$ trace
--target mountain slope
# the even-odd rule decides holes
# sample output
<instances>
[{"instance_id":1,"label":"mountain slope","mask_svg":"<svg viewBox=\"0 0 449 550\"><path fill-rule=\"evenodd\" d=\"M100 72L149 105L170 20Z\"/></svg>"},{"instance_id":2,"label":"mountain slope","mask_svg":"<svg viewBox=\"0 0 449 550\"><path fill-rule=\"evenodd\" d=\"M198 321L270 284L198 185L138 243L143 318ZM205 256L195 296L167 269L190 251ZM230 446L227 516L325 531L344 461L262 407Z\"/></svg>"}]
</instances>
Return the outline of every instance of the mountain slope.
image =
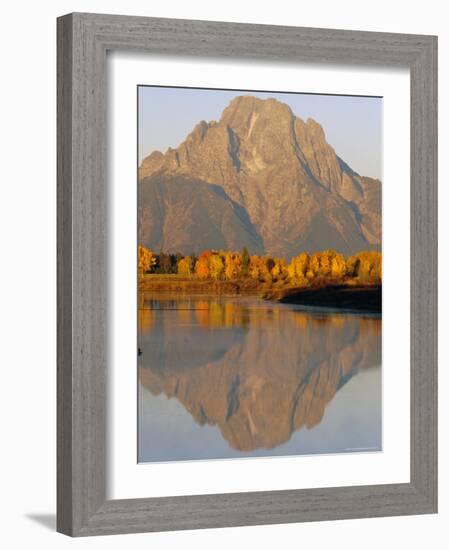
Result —
<instances>
[{"instance_id":1,"label":"mountain slope","mask_svg":"<svg viewBox=\"0 0 449 550\"><path fill-rule=\"evenodd\" d=\"M139 241L150 248L184 252L198 251L204 248L239 249L246 245L252 253L264 252L276 255L290 256L300 251L333 248L344 253L353 253L361 249L381 247L381 182L359 176L340 158L326 141L324 131L318 123L311 119L304 121L296 117L288 106L274 99L263 100L250 96L240 96L233 99L217 122L200 122L177 149L169 149L164 155L157 150L144 159L139 169Z\"/></svg>"},{"instance_id":2,"label":"mountain slope","mask_svg":"<svg viewBox=\"0 0 449 550\"><path fill-rule=\"evenodd\" d=\"M246 246L251 253L258 254L264 253L262 240L253 227L244 209L235 204L220 187L182 176L156 175L143 180L139 188L139 240L155 251L163 250L180 252L184 254L199 253L207 248L236 250Z\"/></svg>"}]
</instances>

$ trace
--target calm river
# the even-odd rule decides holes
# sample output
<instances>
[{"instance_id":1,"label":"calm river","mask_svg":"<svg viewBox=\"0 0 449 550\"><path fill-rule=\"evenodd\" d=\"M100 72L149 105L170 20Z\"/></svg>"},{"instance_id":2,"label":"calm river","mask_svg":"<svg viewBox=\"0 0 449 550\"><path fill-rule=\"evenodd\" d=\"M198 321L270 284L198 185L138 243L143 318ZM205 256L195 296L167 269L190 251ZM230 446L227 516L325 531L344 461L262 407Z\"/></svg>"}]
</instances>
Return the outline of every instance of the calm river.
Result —
<instances>
[{"instance_id":1,"label":"calm river","mask_svg":"<svg viewBox=\"0 0 449 550\"><path fill-rule=\"evenodd\" d=\"M146 292L143 308L139 310L139 419L139 462L352 452L381 450L381 320L379 316L317 311L299 306L271 303L255 297L217 296L153 295Z\"/></svg>"}]
</instances>

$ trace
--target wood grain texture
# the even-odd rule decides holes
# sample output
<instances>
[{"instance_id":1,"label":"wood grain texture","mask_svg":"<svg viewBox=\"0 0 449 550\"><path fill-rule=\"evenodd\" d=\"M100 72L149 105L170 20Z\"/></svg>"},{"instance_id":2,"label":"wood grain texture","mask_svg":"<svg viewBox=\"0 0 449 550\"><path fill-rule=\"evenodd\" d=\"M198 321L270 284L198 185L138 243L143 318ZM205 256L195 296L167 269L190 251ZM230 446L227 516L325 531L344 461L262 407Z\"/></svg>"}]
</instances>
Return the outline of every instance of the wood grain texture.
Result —
<instances>
[{"instance_id":1,"label":"wood grain texture","mask_svg":"<svg viewBox=\"0 0 449 550\"><path fill-rule=\"evenodd\" d=\"M379 33L87 14L71 14L58 19L58 510L57 531L75 536L308 521L395 515L429 513L437 511L437 38L431 36ZM411 78L411 483L352 487L106 501L106 408L108 303L107 272L108 227L106 157L106 52L111 49L186 56L241 58L264 60L403 66L410 67Z\"/></svg>"},{"instance_id":2,"label":"wood grain texture","mask_svg":"<svg viewBox=\"0 0 449 550\"><path fill-rule=\"evenodd\" d=\"M425 494L437 510L437 410L438 406L437 373L438 303L437 294L437 257L438 253L437 198L437 46L436 39L422 51L411 67L411 213L411 412L411 480L416 489Z\"/></svg>"},{"instance_id":3,"label":"wood grain texture","mask_svg":"<svg viewBox=\"0 0 449 550\"><path fill-rule=\"evenodd\" d=\"M72 97L72 30L71 17L58 20L57 67L58 74L57 83L57 94L58 98L57 115L58 152L57 161L57 252L58 256L57 267L57 316L58 320L57 339L57 496L58 505L57 529L62 532L70 533L72 528L72 439L71 435L72 417L72 385L71 380L72 366L72 303L71 299L72 283L71 279L72 263L72 243L71 222L72 218L71 175L72 158L71 151ZM60 513L62 503L65 512Z\"/></svg>"}]
</instances>

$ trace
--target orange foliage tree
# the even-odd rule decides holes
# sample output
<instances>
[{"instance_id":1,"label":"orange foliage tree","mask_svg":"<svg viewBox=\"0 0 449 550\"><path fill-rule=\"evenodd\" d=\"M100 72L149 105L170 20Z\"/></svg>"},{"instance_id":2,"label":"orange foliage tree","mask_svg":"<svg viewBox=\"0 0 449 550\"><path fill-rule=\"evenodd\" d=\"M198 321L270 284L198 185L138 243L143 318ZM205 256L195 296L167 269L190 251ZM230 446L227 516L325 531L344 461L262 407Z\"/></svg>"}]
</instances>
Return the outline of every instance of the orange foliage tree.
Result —
<instances>
[{"instance_id":1,"label":"orange foliage tree","mask_svg":"<svg viewBox=\"0 0 449 550\"><path fill-rule=\"evenodd\" d=\"M199 279L208 279L210 275L208 257L200 256L196 263L195 268L195 272Z\"/></svg>"}]
</instances>

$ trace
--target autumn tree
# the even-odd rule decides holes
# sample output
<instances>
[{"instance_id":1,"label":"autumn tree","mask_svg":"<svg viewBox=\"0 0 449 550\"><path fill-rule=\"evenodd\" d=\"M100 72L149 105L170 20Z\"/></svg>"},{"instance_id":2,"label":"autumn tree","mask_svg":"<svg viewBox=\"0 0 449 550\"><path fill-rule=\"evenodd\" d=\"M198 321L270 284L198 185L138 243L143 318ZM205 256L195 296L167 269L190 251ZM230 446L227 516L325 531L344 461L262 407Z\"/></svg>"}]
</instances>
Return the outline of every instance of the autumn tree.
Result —
<instances>
[{"instance_id":1,"label":"autumn tree","mask_svg":"<svg viewBox=\"0 0 449 550\"><path fill-rule=\"evenodd\" d=\"M193 269L192 263L192 259L189 255L185 257L180 259L177 264L177 271L178 275L191 276Z\"/></svg>"},{"instance_id":2,"label":"autumn tree","mask_svg":"<svg viewBox=\"0 0 449 550\"><path fill-rule=\"evenodd\" d=\"M357 275L360 282L367 284L375 284L381 282L381 253L374 251L366 251L358 254L360 261L359 267Z\"/></svg>"},{"instance_id":3,"label":"autumn tree","mask_svg":"<svg viewBox=\"0 0 449 550\"><path fill-rule=\"evenodd\" d=\"M357 275L358 279L361 283L367 284L370 282L370 278L371 264L369 258L361 256L360 260L359 267Z\"/></svg>"},{"instance_id":4,"label":"autumn tree","mask_svg":"<svg viewBox=\"0 0 449 550\"><path fill-rule=\"evenodd\" d=\"M349 258L347 262L348 270L348 275L358 280L362 284L380 284L382 280L382 253L375 251L362 251Z\"/></svg>"},{"instance_id":5,"label":"autumn tree","mask_svg":"<svg viewBox=\"0 0 449 550\"><path fill-rule=\"evenodd\" d=\"M212 254L209 258L209 267L210 275L213 279L217 280L222 278L225 268L223 260L220 255L216 253L217 254Z\"/></svg>"},{"instance_id":6,"label":"autumn tree","mask_svg":"<svg viewBox=\"0 0 449 550\"><path fill-rule=\"evenodd\" d=\"M288 276L287 268L286 263L284 258L275 258L274 261L274 266L271 270L271 274L274 280L278 281L286 279Z\"/></svg>"},{"instance_id":7,"label":"autumn tree","mask_svg":"<svg viewBox=\"0 0 449 550\"><path fill-rule=\"evenodd\" d=\"M347 271L347 267L345 258L342 254L336 253L333 257L331 263L331 274L334 279L343 280L346 275Z\"/></svg>"},{"instance_id":8,"label":"autumn tree","mask_svg":"<svg viewBox=\"0 0 449 550\"><path fill-rule=\"evenodd\" d=\"M376 274L379 280L379 283L383 282L382 281L382 255L380 252L378 255L378 259L375 267L376 271Z\"/></svg>"},{"instance_id":9,"label":"autumn tree","mask_svg":"<svg viewBox=\"0 0 449 550\"><path fill-rule=\"evenodd\" d=\"M375 283L381 284L382 280L382 254L379 252L373 252L372 255L372 266L370 272L371 280Z\"/></svg>"},{"instance_id":10,"label":"autumn tree","mask_svg":"<svg viewBox=\"0 0 449 550\"><path fill-rule=\"evenodd\" d=\"M310 258L308 252L303 252L297 256L292 258L287 268L288 275L291 281L300 286L306 286L308 282L306 276L309 269Z\"/></svg>"},{"instance_id":11,"label":"autumn tree","mask_svg":"<svg viewBox=\"0 0 449 550\"><path fill-rule=\"evenodd\" d=\"M272 258L265 257L262 259L261 266L261 280L268 283L271 283L273 279L272 274L272 269L274 268L275 264L274 259Z\"/></svg>"},{"instance_id":12,"label":"autumn tree","mask_svg":"<svg viewBox=\"0 0 449 550\"><path fill-rule=\"evenodd\" d=\"M227 252L225 255L225 273L226 279L231 280L236 279L240 273L241 265L241 259L240 255L232 252Z\"/></svg>"},{"instance_id":13,"label":"autumn tree","mask_svg":"<svg viewBox=\"0 0 449 550\"><path fill-rule=\"evenodd\" d=\"M209 250L205 250L200 254L198 259L204 259L208 260L212 254L213 253Z\"/></svg>"},{"instance_id":14,"label":"autumn tree","mask_svg":"<svg viewBox=\"0 0 449 550\"><path fill-rule=\"evenodd\" d=\"M250 257L249 272L250 277L257 280L259 279L261 268L261 259L258 255L254 255Z\"/></svg>"},{"instance_id":15,"label":"autumn tree","mask_svg":"<svg viewBox=\"0 0 449 550\"><path fill-rule=\"evenodd\" d=\"M140 276L153 270L156 263L156 255L149 249L139 245L138 248L138 272Z\"/></svg>"},{"instance_id":16,"label":"autumn tree","mask_svg":"<svg viewBox=\"0 0 449 550\"><path fill-rule=\"evenodd\" d=\"M195 267L195 272L199 279L205 279L209 278L210 274L208 258L208 256L203 256L201 255L197 261Z\"/></svg>"},{"instance_id":17,"label":"autumn tree","mask_svg":"<svg viewBox=\"0 0 449 550\"><path fill-rule=\"evenodd\" d=\"M360 259L355 255L348 257L346 264L347 266L347 275L352 278L356 277L358 273L360 263Z\"/></svg>"},{"instance_id":18,"label":"autumn tree","mask_svg":"<svg viewBox=\"0 0 449 550\"><path fill-rule=\"evenodd\" d=\"M308 270L306 274L307 278L310 280L319 276L321 265L320 258L321 254L318 252L316 252L311 255L308 267Z\"/></svg>"},{"instance_id":19,"label":"autumn tree","mask_svg":"<svg viewBox=\"0 0 449 550\"><path fill-rule=\"evenodd\" d=\"M326 250L320 253L320 259L320 272L319 270L320 275L324 280L329 279L332 275L332 265L333 261L337 254L334 250Z\"/></svg>"}]
</instances>

